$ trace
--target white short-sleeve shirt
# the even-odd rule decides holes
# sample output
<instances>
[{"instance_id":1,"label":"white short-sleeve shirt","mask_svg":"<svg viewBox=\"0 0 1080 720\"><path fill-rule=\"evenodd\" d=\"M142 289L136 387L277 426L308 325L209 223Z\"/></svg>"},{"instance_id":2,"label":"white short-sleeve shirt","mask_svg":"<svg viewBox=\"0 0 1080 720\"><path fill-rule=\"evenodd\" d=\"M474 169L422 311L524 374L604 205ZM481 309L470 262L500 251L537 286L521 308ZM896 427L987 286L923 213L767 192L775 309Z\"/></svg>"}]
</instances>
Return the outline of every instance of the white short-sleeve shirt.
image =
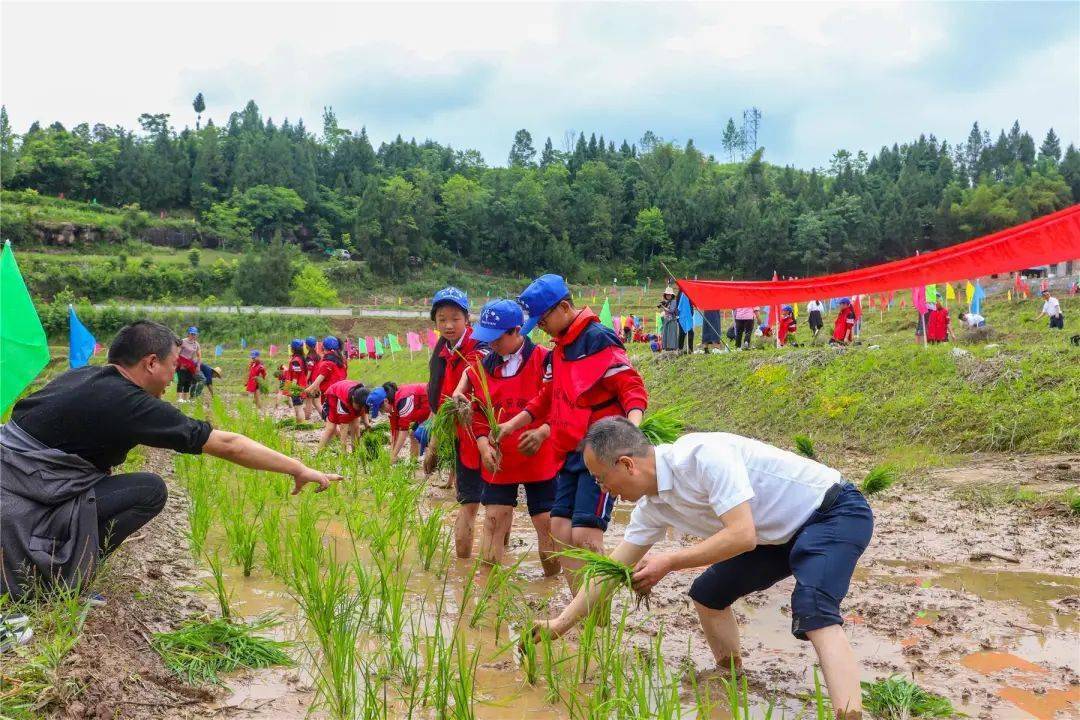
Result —
<instances>
[{"instance_id":1,"label":"white short-sleeve shirt","mask_svg":"<svg viewBox=\"0 0 1080 720\"><path fill-rule=\"evenodd\" d=\"M759 544L782 544L790 540L820 505L827 489L843 479L838 471L809 459L756 440L728 433L691 433L668 445L656 447L657 495L641 497L633 510L623 539L638 546L650 546L663 538L668 527L702 538L711 536L725 527L719 517L743 502L749 501Z\"/></svg>"},{"instance_id":2,"label":"white short-sleeve shirt","mask_svg":"<svg viewBox=\"0 0 1080 720\"><path fill-rule=\"evenodd\" d=\"M813 300L807 303L807 309L809 313L815 311L820 312L824 312L824 304L817 300Z\"/></svg>"},{"instance_id":3,"label":"white short-sleeve shirt","mask_svg":"<svg viewBox=\"0 0 1080 720\"><path fill-rule=\"evenodd\" d=\"M1042 312L1048 316L1055 317L1061 314L1061 309L1059 301L1057 298L1051 296L1043 303Z\"/></svg>"}]
</instances>

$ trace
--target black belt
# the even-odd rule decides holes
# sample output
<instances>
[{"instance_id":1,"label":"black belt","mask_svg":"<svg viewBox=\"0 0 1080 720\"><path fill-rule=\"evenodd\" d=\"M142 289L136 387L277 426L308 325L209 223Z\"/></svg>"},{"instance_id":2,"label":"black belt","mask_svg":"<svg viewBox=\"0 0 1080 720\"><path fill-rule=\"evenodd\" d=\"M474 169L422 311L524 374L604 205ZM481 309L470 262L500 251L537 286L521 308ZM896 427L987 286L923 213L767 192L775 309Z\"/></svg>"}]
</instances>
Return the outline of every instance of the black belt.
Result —
<instances>
[{"instance_id":1,"label":"black belt","mask_svg":"<svg viewBox=\"0 0 1080 720\"><path fill-rule=\"evenodd\" d=\"M840 482L832 485L826 492L818 508L818 512L824 513L829 511L833 506L841 493L850 483Z\"/></svg>"}]
</instances>

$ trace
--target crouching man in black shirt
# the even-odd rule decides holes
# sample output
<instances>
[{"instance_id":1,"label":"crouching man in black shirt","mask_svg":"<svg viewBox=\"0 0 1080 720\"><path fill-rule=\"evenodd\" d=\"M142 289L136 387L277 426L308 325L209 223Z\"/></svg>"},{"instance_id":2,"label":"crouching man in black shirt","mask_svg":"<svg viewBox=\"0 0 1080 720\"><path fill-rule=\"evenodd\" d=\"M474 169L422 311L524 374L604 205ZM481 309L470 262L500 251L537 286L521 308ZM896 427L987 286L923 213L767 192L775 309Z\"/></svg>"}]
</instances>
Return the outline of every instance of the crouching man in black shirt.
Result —
<instances>
[{"instance_id":1,"label":"crouching man in black shirt","mask_svg":"<svg viewBox=\"0 0 1080 720\"><path fill-rule=\"evenodd\" d=\"M163 509L167 496L167 487L159 475L147 472L115 474L111 472L137 444L192 454L206 453L249 468L291 475L295 480L294 495L311 482L319 493L341 476L324 474L242 435L213 429L208 423L188 417L160 398L176 372L179 341L168 327L146 320L123 327L110 346L107 365L69 370L15 405L9 423L0 427L0 537L3 553L0 592L19 600L29 589L29 577L74 584L90 576L100 555L107 555Z\"/></svg>"}]
</instances>

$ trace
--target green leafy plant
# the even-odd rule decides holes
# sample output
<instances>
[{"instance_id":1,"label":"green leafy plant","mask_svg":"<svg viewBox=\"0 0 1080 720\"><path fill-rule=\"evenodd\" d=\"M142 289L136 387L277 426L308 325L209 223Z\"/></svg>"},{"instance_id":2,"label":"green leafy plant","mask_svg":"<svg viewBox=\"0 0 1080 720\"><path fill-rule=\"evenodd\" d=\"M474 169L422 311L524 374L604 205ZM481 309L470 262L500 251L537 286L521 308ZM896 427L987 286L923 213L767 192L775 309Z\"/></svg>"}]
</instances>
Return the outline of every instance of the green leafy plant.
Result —
<instances>
[{"instance_id":1,"label":"green leafy plant","mask_svg":"<svg viewBox=\"0 0 1080 720\"><path fill-rule=\"evenodd\" d=\"M887 464L881 464L873 468L865 477L860 487L861 490L864 495L873 495L884 491L890 487L898 480L899 476L898 470L894 466Z\"/></svg>"},{"instance_id":2,"label":"green leafy plant","mask_svg":"<svg viewBox=\"0 0 1080 720\"><path fill-rule=\"evenodd\" d=\"M262 617L249 624L233 622L223 617L208 621L189 621L174 632L154 633L151 645L162 658L166 667L189 683L221 683L220 674L243 668L253 669L274 666L290 666L294 663L286 652L291 643L269 639L257 635L279 624L272 617Z\"/></svg>"},{"instance_id":3,"label":"green leafy plant","mask_svg":"<svg viewBox=\"0 0 1080 720\"><path fill-rule=\"evenodd\" d=\"M874 715L889 720L900 720L908 718L946 718L960 715L947 698L929 692L903 677L895 675L872 683L862 682L864 708Z\"/></svg>"},{"instance_id":4,"label":"green leafy plant","mask_svg":"<svg viewBox=\"0 0 1080 720\"><path fill-rule=\"evenodd\" d=\"M438 468L447 471L452 470L456 465L457 421L457 410L456 405L451 399L444 399L430 421L429 431L430 439L438 458Z\"/></svg>"},{"instance_id":5,"label":"green leafy plant","mask_svg":"<svg viewBox=\"0 0 1080 720\"><path fill-rule=\"evenodd\" d=\"M814 459L816 456L814 445L812 440L809 436L801 434L794 435L793 442L798 453L808 458Z\"/></svg>"},{"instance_id":6,"label":"green leafy plant","mask_svg":"<svg viewBox=\"0 0 1080 720\"><path fill-rule=\"evenodd\" d=\"M656 445L673 443L685 432L685 420L686 408L681 406L670 406L665 408L651 412L642 421L640 428L651 444Z\"/></svg>"}]
</instances>

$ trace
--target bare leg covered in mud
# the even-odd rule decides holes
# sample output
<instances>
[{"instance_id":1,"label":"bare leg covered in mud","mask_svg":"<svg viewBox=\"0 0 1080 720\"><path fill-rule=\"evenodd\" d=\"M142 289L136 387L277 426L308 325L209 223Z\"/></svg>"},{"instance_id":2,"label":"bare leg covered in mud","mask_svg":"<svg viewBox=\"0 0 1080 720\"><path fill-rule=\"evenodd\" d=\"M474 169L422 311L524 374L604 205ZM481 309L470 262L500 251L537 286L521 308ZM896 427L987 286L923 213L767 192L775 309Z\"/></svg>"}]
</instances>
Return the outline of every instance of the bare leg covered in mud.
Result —
<instances>
[{"instance_id":1,"label":"bare leg covered in mud","mask_svg":"<svg viewBox=\"0 0 1080 720\"><path fill-rule=\"evenodd\" d=\"M479 503L469 503L460 505L454 528L455 549L457 557L464 559L471 557L474 540L476 519L480 505Z\"/></svg>"},{"instance_id":2,"label":"bare leg covered in mud","mask_svg":"<svg viewBox=\"0 0 1080 720\"><path fill-rule=\"evenodd\" d=\"M483 562L494 565L501 564L505 553L505 540L508 536L512 523L513 507L508 505L486 505L483 528L480 545L480 555Z\"/></svg>"},{"instance_id":3,"label":"bare leg covered in mud","mask_svg":"<svg viewBox=\"0 0 1080 720\"><path fill-rule=\"evenodd\" d=\"M814 646L824 675L829 697L838 717L850 720L861 717L861 706L860 673L855 657L842 626L835 625L807 632L807 636ZM694 601L704 634L721 673L729 672L732 667L738 672L742 669L739 628L731 606L722 610L711 609Z\"/></svg>"}]
</instances>

